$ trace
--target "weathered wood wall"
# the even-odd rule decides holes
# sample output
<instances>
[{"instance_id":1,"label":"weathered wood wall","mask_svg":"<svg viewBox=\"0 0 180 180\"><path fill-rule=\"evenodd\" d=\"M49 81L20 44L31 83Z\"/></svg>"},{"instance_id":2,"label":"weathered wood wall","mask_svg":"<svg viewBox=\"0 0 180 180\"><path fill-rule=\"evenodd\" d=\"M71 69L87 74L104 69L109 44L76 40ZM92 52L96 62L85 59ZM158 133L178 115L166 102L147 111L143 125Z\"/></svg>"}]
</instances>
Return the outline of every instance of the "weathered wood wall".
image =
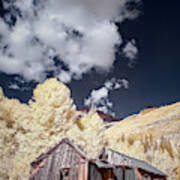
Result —
<instances>
[{"instance_id":1,"label":"weathered wood wall","mask_svg":"<svg viewBox=\"0 0 180 180\"><path fill-rule=\"evenodd\" d=\"M136 178L135 174L134 169L129 169L125 168L125 180L136 180Z\"/></svg>"},{"instance_id":2,"label":"weathered wood wall","mask_svg":"<svg viewBox=\"0 0 180 180\"><path fill-rule=\"evenodd\" d=\"M88 180L103 180L103 178L100 172L95 164L90 163L89 166L89 175Z\"/></svg>"},{"instance_id":3,"label":"weathered wood wall","mask_svg":"<svg viewBox=\"0 0 180 180\"><path fill-rule=\"evenodd\" d=\"M124 169L122 168L115 168L113 171L117 180L123 180L124 176L125 178L124 173Z\"/></svg>"},{"instance_id":4,"label":"weathered wood wall","mask_svg":"<svg viewBox=\"0 0 180 180\"><path fill-rule=\"evenodd\" d=\"M88 180L88 175L89 171L88 173L89 169L89 162L85 162L87 163L82 163L79 165L78 174L78 180Z\"/></svg>"},{"instance_id":5,"label":"weathered wood wall","mask_svg":"<svg viewBox=\"0 0 180 180\"><path fill-rule=\"evenodd\" d=\"M64 143L62 143L52 152L45 158L44 159L42 164L38 167L37 168L36 172L32 173L31 178L30 176L29 180L60 180L60 176L61 174L60 170L64 168L71 168L69 171L69 180L74 180L78 179L78 171L79 165L80 163L84 163L85 161L79 154L75 149L68 144Z\"/></svg>"}]
</instances>

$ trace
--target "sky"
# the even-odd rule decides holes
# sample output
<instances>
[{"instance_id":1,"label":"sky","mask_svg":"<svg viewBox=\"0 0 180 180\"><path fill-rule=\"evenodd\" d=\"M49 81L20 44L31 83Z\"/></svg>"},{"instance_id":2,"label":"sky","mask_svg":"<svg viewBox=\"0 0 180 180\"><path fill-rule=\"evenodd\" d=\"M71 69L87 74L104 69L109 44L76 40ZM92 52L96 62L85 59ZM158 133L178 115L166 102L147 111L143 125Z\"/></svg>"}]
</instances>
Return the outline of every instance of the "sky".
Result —
<instances>
[{"instance_id":1,"label":"sky","mask_svg":"<svg viewBox=\"0 0 180 180\"><path fill-rule=\"evenodd\" d=\"M76 104L79 109L94 104L101 110L107 113L113 114L117 117L122 118L137 112L147 107L164 105L173 103L180 100L180 70L180 51L178 51L180 25L179 20L178 9L180 2L159 1L155 2L146 0L142 1L116 0L109 1L107 0L93 1L88 0L64 1L48 0L44 1L38 0L30 0L24 1L20 0L14 1L0 1L1 8L0 13L1 18L0 25L0 85L3 89L5 96L12 98L16 98L25 103L31 98L33 90L37 84L42 82L49 77L54 77L62 81L71 89L73 98Z\"/></svg>"}]
</instances>

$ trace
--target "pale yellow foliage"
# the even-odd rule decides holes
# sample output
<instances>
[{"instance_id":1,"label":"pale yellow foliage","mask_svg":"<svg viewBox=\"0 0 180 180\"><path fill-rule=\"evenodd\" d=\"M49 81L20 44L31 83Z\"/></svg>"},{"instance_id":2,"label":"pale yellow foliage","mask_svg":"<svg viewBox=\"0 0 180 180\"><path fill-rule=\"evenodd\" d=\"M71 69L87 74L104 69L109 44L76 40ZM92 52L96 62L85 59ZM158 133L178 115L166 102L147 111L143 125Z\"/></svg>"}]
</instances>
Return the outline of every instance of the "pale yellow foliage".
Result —
<instances>
[{"instance_id":1,"label":"pale yellow foliage","mask_svg":"<svg viewBox=\"0 0 180 180\"><path fill-rule=\"evenodd\" d=\"M28 126L29 122L26 120L30 118L29 115L30 115L29 111L28 106L20 103L19 101L15 100L10 100L6 98L3 98L0 102L0 179L4 180L10 178L8 177L14 168L14 159L16 156L17 152L20 148L22 140L22 138L18 139L18 135L20 138L24 134L28 132Z\"/></svg>"},{"instance_id":2,"label":"pale yellow foliage","mask_svg":"<svg viewBox=\"0 0 180 180\"><path fill-rule=\"evenodd\" d=\"M76 122L76 125L71 129L70 130L68 134L68 137L72 139L78 144L82 146L86 151L89 158L95 159L100 151L105 145L104 136L104 130L105 132L103 121L95 111L93 108L89 113Z\"/></svg>"},{"instance_id":3,"label":"pale yellow foliage","mask_svg":"<svg viewBox=\"0 0 180 180\"><path fill-rule=\"evenodd\" d=\"M67 130L71 128L76 118L76 109L70 97L70 90L63 84L54 79L48 79L44 84L38 85L34 92L33 102L32 100L29 105L21 104L19 101L11 99L11 100L1 96L0 107L0 179L3 180L10 179L14 180L21 177L28 176L30 163L38 156L42 153L46 152L49 148L53 146L60 141L61 138L65 136Z\"/></svg>"},{"instance_id":4,"label":"pale yellow foliage","mask_svg":"<svg viewBox=\"0 0 180 180\"><path fill-rule=\"evenodd\" d=\"M65 133L72 125L75 120L76 116L76 109L71 98L70 97L70 91L63 83L59 82L55 79L52 79L48 80L44 83L37 86L37 87L34 91L34 96L33 99L35 100L30 102L30 106L32 111L32 115L36 122L42 126L45 131L46 129L48 134L44 134L44 132L43 131L43 136L51 134L56 136L57 132L61 132Z\"/></svg>"}]
</instances>

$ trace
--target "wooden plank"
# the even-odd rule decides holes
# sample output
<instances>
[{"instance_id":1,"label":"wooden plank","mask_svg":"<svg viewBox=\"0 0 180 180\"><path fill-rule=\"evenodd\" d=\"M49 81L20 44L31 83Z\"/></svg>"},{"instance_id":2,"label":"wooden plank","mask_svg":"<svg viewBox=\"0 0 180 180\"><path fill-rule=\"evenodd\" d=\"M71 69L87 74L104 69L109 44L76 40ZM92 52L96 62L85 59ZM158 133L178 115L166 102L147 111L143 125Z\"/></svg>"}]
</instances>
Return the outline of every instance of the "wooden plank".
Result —
<instances>
[{"instance_id":1,"label":"wooden plank","mask_svg":"<svg viewBox=\"0 0 180 180\"><path fill-rule=\"evenodd\" d=\"M84 169L84 164L79 164L78 171L78 180L83 180L84 176L84 171L85 167Z\"/></svg>"},{"instance_id":2,"label":"wooden plank","mask_svg":"<svg viewBox=\"0 0 180 180\"><path fill-rule=\"evenodd\" d=\"M125 180L136 180L135 173L134 174L134 169L125 168Z\"/></svg>"},{"instance_id":3,"label":"wooden plank","mask_svg":"<svg viewBox=\"0 0 180 180\"><path fill-rule=\"evenodd\" d=\"M85 179L83 180L88 180L88 176L89 172L88 169L89 171L89 163L88 160L85 164L84 177Z\"/></svg>"},{"instance_id":4,"label":"wooden plank","mask_svg":"<svg viewBox=\"0 0 180 180\"><path fill-rule=\"evenodd\" d=\"M117 180L123 180L123 168L114 168L113 171L115 176Z\"/></svg>"},{"instance_id":5,"label":"wooden plank","mask_svg":"<svg viewBox=\"0 0 180 180\"><path fill-rule=\"evenodd\" d=\"M89 176L88 180L103 180L102 176L101 175L96 166L92 163L90 163L89 166Z\"/></svg>"}]
</instances>

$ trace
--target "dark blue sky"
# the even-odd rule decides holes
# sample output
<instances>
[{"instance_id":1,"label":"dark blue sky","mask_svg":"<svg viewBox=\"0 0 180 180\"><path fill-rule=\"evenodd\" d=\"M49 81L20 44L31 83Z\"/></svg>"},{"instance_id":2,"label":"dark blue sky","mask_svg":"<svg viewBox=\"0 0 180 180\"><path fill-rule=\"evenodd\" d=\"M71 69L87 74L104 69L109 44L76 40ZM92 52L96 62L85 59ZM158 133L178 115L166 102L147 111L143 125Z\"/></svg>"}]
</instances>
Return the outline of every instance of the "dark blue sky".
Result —
<instances>
[{"instance_id":1,"label":"dark blue sky","mask_svg":"<svg viewBox=\"0 0 180 180\"><path fill-rule=\"evenodd\" d=\"M179 19L180 17L179 12L180 2L163 0L156 1L146 0L143 4L141 15L135 21L126 21L118 27L121 29L121 35L126 39L136 38L139 50L139 54L137 59L137 63L130 69L127 65L127 60L121 56L117 57L121 59L121 61L116 61L115 67L109 74L103 74L93 73L85 75L83 79L78 81L74 81L68 85L72 91L72 96L79 108L83 108L83 99L87 96L91 89L96 88L102 85L105 79L115 76L121 78L127 78L130 84L128 90L122 89L115 91L111 94L111 99L113 100L114 106L113 110L116 112L116 117L124 117L140 110L148 106L158 106L172 103L180 101L180 54L179 41L180 23ZM27 102L32 95L32 91L36 84L32 82L24 85L24 86L31 87L29 91L9 90L7 87L10 82L14 82L14 76L9 76L2 73L0 75L0 86L3 87L5 95L9 97L14 97L19 99L23 102Z\"/></svg>"},{"instance_id":2,"label":"dark blue sky","mask_svg":"<svg viewBox=\"0 0 180 180\"><path fill-rule=\"evenodd\" d=\"M128 98L122 97L123 104L125 105L122 109L123 113L125 111L130 113L138 110L147 106L159 106L159 105L172 103L180 100L180 59L179 36L180 28L178 8L180 4L177 2L170 3L170 1L144 1L144 12L142 16L134 22L129 23L125 23L124 31L125 36L129 34L133 33L133 36L136 36L139 42L139 46L140 50L138 63L132 72L128 76L130 80L131 84L128 93ZM130 28L132 32L127 32L125 29L127 29Z\"/></svg>"}]
</instances>

